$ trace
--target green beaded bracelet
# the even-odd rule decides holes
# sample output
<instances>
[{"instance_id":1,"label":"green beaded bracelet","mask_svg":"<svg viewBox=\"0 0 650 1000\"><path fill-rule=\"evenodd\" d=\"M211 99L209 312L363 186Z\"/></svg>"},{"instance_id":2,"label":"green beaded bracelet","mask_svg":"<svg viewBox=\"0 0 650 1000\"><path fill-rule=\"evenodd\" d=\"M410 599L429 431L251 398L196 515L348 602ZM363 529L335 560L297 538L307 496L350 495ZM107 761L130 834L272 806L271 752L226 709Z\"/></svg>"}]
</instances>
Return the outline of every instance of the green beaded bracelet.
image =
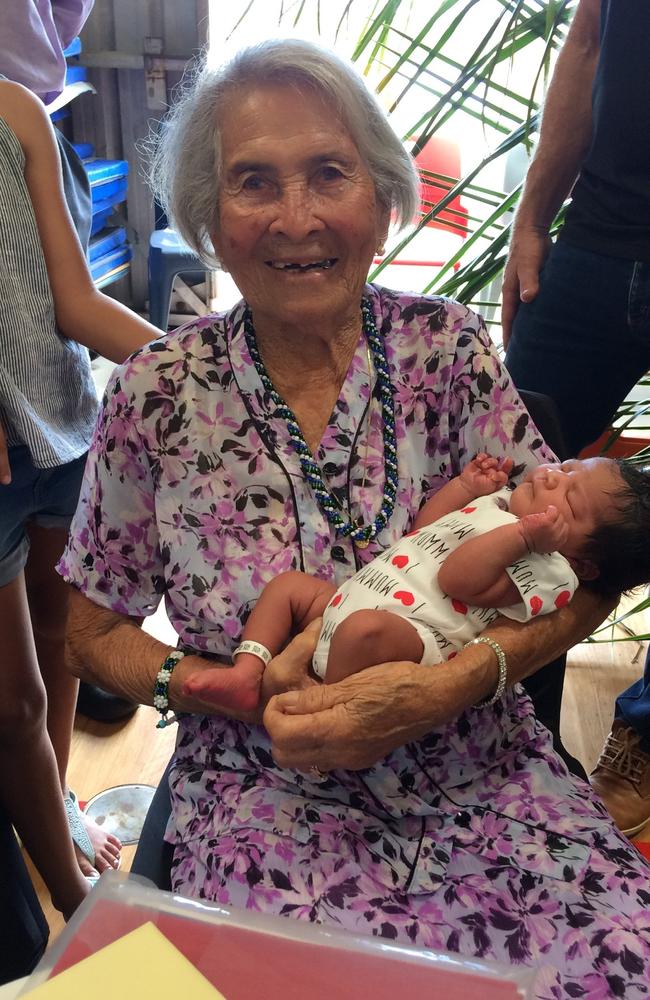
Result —
<instances>
[{"instance_id":1,"label":"green beaded bracelet","mask_svg":"<svg viewBox=\"0 0 650 1000\"><path fill-rule=\"evenodd\" d=\"M153 697L153 705L161 713L161 718L156 724L156 728L162 729L177 721L176 715L169 717L169 683L175 666L186 654L179 650L173 650L166 658L156 676Z\"/></svg>"}]
</instances>

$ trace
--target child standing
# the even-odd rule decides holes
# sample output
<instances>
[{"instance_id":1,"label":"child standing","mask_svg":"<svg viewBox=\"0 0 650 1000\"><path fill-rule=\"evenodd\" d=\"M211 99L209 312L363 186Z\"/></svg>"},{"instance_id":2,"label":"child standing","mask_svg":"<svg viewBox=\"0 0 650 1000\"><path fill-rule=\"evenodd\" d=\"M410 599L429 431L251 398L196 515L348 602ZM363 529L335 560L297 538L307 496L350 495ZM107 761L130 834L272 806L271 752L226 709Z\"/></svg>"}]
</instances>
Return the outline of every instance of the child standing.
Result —
<instances>
[{"instance_id":1,"label":"child standing","mask_svg":"<svg viewBox=\"0 0 650 1000\"><path fill-rule=\"evenodd\" d=\"M63 647L68 591L53 569L65 545L68 525L75 509L98 404L91 376L88 347L118 363L143 344L161 335L158 331L94 287L65 202L59 153L52 126L41 102L20 85L0 79L0 427L0 621L2 625L4 691L0 704L0 798L50 891L55 906L68 918L90 888L86 878L118 863L119 843L82 817L65 781L78 683L65 670Z\"/></svg>"}]
</instances>

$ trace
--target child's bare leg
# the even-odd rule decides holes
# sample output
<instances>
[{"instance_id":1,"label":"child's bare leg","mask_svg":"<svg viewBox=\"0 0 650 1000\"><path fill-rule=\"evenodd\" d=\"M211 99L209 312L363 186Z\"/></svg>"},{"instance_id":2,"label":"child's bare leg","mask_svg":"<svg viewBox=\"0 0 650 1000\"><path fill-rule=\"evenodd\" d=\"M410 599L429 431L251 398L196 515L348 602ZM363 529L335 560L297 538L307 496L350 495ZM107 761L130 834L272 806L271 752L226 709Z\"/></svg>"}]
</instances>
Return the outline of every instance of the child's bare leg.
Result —
<instances>
[{"instance_id":1,"label":"child's bare leg","mask_svg":"<svg viewBox=\"0 0 650 1000\"><path fill-rule=\"evenodd\" d=\"M403 617L383 610L359 610L349 615L335 630L330 643L325 679L327 683L335 683L367 667L387 662L404 660L420 662L424 650L423 643L414 627Z\"/></svg>"},{"instance_id":2,"label":"child's bare leg","mask_svg":"<svg viewBox=\"0 0 650 1000\"><path fill-rule=\"evenodd\" d=\"M0 700L0 795L11 819L50 892L55 906L68 918L88 892L89 886L82 874L74 852L62 796L57 762L46 727L46 695L36 656L23 572L17 578L0 589L0 620L3 624L3 694Z\"/></svg>"},{"instance_id":3,"label":"child's bare leg","mask_svg":"<svg viewBox=\"0 0 650 1000\"><path fill-rule=\"evenodd\" d=\"M47 529L31 524L29 530L31 545L25 576L30 613L38 664L47 692L47 729L55 754L62 792L67 793L66 774L69 758L78 686L78 682L65 667L64 646L68 599L68 587L54 569L67 540L67 530L55 528ZM100 872L115 867L118 862L121 846L118 839L84 816L83 820L95 852L95 869ZM93 866L76 844L75 850L80 868L84 874L91 874Z\"/></svg>"}]
</instances>

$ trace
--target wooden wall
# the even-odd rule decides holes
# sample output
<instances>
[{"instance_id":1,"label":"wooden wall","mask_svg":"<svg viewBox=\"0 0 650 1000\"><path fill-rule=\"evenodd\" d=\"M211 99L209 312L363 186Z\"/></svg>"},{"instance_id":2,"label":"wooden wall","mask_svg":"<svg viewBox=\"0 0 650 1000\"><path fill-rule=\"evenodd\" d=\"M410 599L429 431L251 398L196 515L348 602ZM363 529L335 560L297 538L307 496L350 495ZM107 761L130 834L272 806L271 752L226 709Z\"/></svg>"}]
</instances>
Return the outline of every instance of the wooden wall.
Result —
<instances>
[{"instance_id":1,"label":"wooden wall","mask_svg":"<svg viewBox=\"0 0 650 1000\"><path fill-rule=\"evenodd\" d=\"M83 49L81 60L89 69L89 78L98 93L80 96L72 105L72 128L74 140L94 143L97 157L124 158L130 163L129 190L126 212L128 233L133 252L130 281L115 286L115 295L142 311L148 298L147 255L149 236L154 226L154 211L152 197L142 175L142 162L136 146L163 115L165 103L187 64L207 41L207 0L98 0L81 34Z\"/></svg>"}]
</instances>

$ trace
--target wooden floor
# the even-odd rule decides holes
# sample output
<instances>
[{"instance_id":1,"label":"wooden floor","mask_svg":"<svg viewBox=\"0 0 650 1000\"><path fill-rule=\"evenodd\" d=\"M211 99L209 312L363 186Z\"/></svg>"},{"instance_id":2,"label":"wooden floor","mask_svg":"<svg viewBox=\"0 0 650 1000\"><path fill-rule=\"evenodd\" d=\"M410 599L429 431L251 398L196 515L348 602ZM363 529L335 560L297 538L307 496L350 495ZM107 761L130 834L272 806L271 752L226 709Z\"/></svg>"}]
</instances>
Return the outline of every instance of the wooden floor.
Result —
<instances>
[{"instance_id":1,"label":"wooden floor","mask_svg":"<svg viewBox=\"0 0 650 1000\"><path fill-rule=\"evenodd\" d=\"M175 727L160 731L155 728L157 713L151 708L141 707L127 723L110 725L97 723L77 717L69 773L70 784L81 800L86 800L105 788L131 782L156 784L173 750ZM565 689L562 723L563 737L569 751L580 760L588 772L594 766L611 724L616 695L639 677L643 669L645 646L636 642L609 642L601 644L583 644L570 652ZM52 909L47 892L37 874L33 873L39 896L51 928L51 942L63 925L59 914ZM169 639L169 624L157 614L150 622L149 630L165 640ZM135 848L129 846L123 850L123 868L128 871ZM648 630L645 622L634 622L636 634ZM650 839L650 825L646 830L645 839Z\"/></svg>"}]
</instances>

